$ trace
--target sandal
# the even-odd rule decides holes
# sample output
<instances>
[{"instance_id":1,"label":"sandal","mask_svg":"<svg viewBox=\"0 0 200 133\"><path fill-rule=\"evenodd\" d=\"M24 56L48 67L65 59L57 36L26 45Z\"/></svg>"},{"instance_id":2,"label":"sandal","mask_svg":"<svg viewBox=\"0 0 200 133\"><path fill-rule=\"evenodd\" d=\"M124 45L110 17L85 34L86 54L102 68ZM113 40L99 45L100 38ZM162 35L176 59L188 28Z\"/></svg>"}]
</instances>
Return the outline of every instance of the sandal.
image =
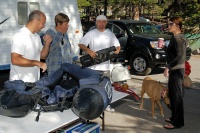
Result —
<instances>
[{"instance_id":1,"label":"sandal","mask_svg":"<svg viewBox=\"0 0 200 133\"><path fill-rule=\"evenodd\" d=\"M175 129L176 127L171 124L168 124L163 126L167 129Z\"/></svg>"},{"instance_id":2,"label":"sandal","mask_svg":"<svg viewBox=\"0 0 200 133\"><path fill-rule=\"evenodd\" d=\"M171 119L170 118L166 118L165 121L170 123L171 121Z\"/></svg>"}]
</instances>

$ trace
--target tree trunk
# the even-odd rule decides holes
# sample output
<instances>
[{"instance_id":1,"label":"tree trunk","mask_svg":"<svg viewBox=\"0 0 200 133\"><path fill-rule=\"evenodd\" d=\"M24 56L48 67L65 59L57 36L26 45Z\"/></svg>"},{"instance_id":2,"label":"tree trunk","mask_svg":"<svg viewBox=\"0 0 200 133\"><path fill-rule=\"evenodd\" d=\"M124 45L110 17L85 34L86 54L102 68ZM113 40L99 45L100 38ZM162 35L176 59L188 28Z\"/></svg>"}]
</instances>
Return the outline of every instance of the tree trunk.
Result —
<instances>
[{"instance_id":1,"label":"tree trunk","mask_svg":"<svg viewBox=\"0 0 200 133\"><path fill-rule=\"evenodd\" d=\"M135 20L139 20L139 6L138 5L134 5L133 7L132 5L133 10L132 8L133 14L132 18Z\"/></svg>"},{"instance_id":2,"label":"tree trunk","mask_svg":"<svg viewBox=\"0 0 200 133\"><path fill-rule=\"evenodd\" d=\"M144 14L144 8L143 4L140 8L140 9L139 11L142 17Z\"/></svg>"},{"instance_id":3,"label":"tree trunk","mask_svg":"<svg viewBox=\"0 0 200 133\"><path fill-rule=\"evenodd\" d=\"M131 4L129 4L129 16L130 18L128 19L132 18L133 10L132 9L133 5Z\"/></svg>"}]
</instances>

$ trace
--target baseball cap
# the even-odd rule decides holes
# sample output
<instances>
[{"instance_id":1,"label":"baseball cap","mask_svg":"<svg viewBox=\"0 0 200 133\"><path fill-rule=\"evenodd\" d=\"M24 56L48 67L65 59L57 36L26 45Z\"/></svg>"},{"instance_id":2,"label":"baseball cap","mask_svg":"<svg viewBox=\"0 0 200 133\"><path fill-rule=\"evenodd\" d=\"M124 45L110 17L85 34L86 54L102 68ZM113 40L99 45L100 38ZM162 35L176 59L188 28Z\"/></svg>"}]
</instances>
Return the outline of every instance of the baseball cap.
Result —
<instances>
[{"instance_id":1,"label":"baseball cap","mask_svg":"<svg viewBox=\"0 0 200 133\"><path fill-rule=\"evenodd\" d=\"M98 16L97 16L96 20L106 20L107 22L107 19L105 15L100 15Z\"/></svg>"}]
</instances>

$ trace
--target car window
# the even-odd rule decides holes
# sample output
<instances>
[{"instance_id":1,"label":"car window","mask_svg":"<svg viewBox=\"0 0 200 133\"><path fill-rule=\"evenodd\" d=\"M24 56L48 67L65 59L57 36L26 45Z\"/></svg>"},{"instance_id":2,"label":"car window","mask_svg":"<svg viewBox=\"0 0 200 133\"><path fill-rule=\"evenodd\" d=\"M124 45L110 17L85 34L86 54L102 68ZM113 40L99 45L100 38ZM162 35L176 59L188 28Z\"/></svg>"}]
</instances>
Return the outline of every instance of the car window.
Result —
<instances>
[{"instance_id":1,"label":"car window","mask_svg":"<svg viewBox=\"0 0 200 133\"><path fill-rule=\"evenodd\" d=\"M126 29L124 25L125 24L114 22L114 24L115 24L121 28L123 30L125 30Z\"/></svg>"},{"instance_id":2,"label":"car window","mask_svg":"<svg viewBox=\"0 0 200 133\"><path fill-rule=\"evenodd\" d=\"M130 23L132 24L127 24L127 26L129 30L132 34L161 34L161 33L155 26L148 24L142 24L144 23L140 24L134 24Z\"/></svg>"},{"instance_id":3,"label":"car window","mask_svg":"<svg viewBox=\"0 0 200 133\"><path fill-rule=\"evenodd\" d=\"M155 34L156 32L156 34L160 33L157 28L151 25L144 25L143 28L143 32L149 34Z\"/></svg>"},{"instance_id":4,"label":"car window","mask_svg":"<svg viewBox=\"0 0 200 133\"><path fill-rule=\"evenodd\" d=\"M113 33L115 34L119 34L121 30L117 27L118 26L113 25Z\"/></svg>"},{"instance_id":5,"label":"car window","mask_svg":"<svg viewBox=\"0 0 200 133\"><path fill-rule=\"evenodd\" d=\"M116 24L108 23L106 27L107 28L111 30L115 35L119 34L122 29L119 29L121 28L115 25Z\"/></svg>"},{"instance_id":6,"label":"car window","mask_svg":"<svg viewBox=\"0 0 200 133\"><path fill-rule=\"evenodd\" d=\"M142 34L143 33L142 28L142 26L140 25L135 25L131 24L128 26L128 30L129 29L131 33L138 34Z\"/></svg>"}]
</instances>

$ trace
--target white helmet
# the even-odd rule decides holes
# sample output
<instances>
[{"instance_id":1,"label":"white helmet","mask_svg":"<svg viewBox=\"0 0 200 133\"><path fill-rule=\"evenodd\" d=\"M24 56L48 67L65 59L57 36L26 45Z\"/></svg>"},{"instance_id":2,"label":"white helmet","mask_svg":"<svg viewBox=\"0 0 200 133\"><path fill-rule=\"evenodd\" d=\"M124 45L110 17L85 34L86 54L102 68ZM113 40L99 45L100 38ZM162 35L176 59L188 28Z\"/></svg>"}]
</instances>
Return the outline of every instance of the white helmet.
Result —
<instances>
[{"instance_id":1,"label":"white helmet","mask_svg":"<svg viewBox=\"0 0 200 133\"><path fill-rule=\"evenodd\" d=\"M111 69L110 78L112 82L127 81L125 80L131 79L131 76L129 71L128 68L125 67L121 64L115 64L113 65L112 65Z\"/></svg>"}]
</instances>

